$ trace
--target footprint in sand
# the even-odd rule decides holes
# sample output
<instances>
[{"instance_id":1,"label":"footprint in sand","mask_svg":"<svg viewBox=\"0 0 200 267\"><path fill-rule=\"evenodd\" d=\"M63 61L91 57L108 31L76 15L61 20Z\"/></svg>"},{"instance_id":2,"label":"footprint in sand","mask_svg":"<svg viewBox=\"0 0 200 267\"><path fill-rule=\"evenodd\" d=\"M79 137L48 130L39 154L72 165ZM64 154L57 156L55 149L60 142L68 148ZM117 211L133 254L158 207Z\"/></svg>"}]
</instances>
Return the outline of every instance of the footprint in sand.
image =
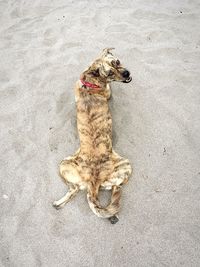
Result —
<instances>
[{"instance_id":1,"label":"footprint in sand","mask_svg":"<svg viewBox=\"0 0 200 267\"><path fill-rule=\"evenodd\" d=\"M69 49L69 48L80 47L81 47L81 43L79 42L66 42L62 44L60 48L60 51L63 52Z\"/></svg>"},{"instance_id":2,"label":"footprint in sand","mask_svg":"<svg viewBox=\"0 0 200 267\"><path fill-rule=\"evenodd\" d=\"M105 31L108 32L125 32L129 29L128 24L117 24L107 27Z\"/></svg>"},{"instance_id":3,"label":"footprint in sand","mask_svg":"<svg viewBox=\"0 0 200 267\"><path fill-rule=\"evenodd\" d=\"M47 29L44 34L44 40L43 42L45 46L49 46L51 47L55 45L58 39L56 35L53 31L54 30L48 29Z\"/></svg>"}]
</instances>

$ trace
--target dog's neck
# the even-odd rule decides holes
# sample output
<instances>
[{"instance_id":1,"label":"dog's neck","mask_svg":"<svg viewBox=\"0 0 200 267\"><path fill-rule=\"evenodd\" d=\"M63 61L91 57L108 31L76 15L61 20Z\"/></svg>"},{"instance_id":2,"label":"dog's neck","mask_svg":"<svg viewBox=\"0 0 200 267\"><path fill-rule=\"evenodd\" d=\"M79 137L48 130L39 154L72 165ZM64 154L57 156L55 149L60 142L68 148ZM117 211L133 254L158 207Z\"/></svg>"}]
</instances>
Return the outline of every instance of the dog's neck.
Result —
<instances>
[{"instance_id":1,"label":"dog's neck","mask_svg":"<svg viewBox=\"0 0 200 267\"><path fill-rule=\"evenodd\" d=\"M82 74L80 77L80 79L82 87L79 89L84 90L87 92L93 93L97 93L100 92L106 88L107 83L105 79L101 79L98 77L93 77L90 75Z\"/></svg>"}]
</instances>

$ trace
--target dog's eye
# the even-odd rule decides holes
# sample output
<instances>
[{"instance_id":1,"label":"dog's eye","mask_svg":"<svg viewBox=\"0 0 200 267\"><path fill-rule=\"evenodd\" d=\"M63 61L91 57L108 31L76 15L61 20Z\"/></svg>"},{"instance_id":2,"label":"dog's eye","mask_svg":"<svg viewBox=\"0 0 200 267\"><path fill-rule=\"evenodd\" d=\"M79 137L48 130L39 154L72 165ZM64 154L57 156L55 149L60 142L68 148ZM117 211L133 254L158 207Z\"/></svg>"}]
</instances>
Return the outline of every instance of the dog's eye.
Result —
<instances>
[{"instance_id":1,"label":"dog's eye","mask_svg":"<svg viewBox=\"0 0 200 267\"><path fill-rule=\"evenodd\" d=\"M116 60L116 64L117 66L120 65L120 61L118 60Z\"/></svg>"},{"instance_id":2,"label":"dog's eye","mask_svg":"<svg viewBox=\"0 0 200 267\"><path fill-rule=\"evenodd\" d=\"M108 76L112 76L114 73L112 70L110 70Z\"/></svg>"}]
</instances>

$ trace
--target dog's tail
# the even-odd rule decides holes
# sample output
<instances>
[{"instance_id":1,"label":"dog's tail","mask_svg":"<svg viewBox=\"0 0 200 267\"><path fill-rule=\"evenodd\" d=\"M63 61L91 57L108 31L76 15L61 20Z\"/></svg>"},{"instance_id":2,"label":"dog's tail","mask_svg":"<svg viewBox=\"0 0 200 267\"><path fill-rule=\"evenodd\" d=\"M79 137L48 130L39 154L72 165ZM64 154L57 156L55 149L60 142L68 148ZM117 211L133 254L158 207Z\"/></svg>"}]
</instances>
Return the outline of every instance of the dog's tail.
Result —
<instances>
[{"instance_id":1,"label":"dog's tail","mask_svg":"<svg viewBox=\"0 0 200 267\"><path fill-rule=\"evenodd\" d=\"M91 182L88 186L88 190L87 197L89 205L91 209L98 217L105 218L110 218L118 213L120 208L120 203L119 203L121 196L121 188L118 186L113 186L112 189L111 200L107 207L102 207L98 201L99 185L93 184Z\"/></svg>"}]
</instances>

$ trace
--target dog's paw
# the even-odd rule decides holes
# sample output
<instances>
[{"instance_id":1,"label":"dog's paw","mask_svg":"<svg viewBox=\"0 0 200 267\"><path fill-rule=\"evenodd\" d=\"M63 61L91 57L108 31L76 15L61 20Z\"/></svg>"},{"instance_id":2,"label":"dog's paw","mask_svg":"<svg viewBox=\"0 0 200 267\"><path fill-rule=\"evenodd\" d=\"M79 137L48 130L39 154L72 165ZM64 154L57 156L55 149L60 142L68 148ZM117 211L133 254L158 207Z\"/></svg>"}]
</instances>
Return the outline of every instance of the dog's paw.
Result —
<instances>
[{"instance_id":1,"label":"dog's paw","mask_svg":"<svg viewBox=\"0 0 200 267\"><path fill-rule=\"evenodd\" d=\"M112 224L116 224L119 220L117 216L115 215L109 218L109 219L111 223Z\"/></svg>"}]
</instances>

